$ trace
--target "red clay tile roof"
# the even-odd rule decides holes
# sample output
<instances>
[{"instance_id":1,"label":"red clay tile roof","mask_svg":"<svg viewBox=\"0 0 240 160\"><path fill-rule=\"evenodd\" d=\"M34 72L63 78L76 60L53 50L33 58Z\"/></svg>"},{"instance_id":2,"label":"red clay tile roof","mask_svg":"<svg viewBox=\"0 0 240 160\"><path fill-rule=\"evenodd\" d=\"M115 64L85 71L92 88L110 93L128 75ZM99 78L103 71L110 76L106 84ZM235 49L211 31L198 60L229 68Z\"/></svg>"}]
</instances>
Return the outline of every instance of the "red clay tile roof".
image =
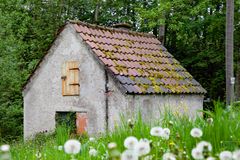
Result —
<instances>
[{"instance_id":1,"label":"red clay tile roof","mask_svg":"<svg viewBox=\"0 0 240 160\"><path fill-rule=\"evenodd\" d=\"M180 64L161 44L157 38L150 34L123 30L104 27L88 24L81 22L72 22L76 31L89 46L103 64L114 74L116 78L125 89L127 93L138 94L160 94L165 93L170 94L174 93L179 94L185 93L203 94L207 92Z\"/></svg>"}]
</instances>

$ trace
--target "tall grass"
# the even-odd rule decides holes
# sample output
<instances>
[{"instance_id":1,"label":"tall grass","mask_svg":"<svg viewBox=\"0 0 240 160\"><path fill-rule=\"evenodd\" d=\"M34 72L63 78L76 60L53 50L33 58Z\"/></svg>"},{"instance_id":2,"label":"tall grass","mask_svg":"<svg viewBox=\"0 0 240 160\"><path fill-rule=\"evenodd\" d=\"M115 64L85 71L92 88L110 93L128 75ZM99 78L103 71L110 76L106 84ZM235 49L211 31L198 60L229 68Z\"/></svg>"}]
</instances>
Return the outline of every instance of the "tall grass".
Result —
<instances>
[{"instance_id":1,"label":"tall grass","mask_svg":"<svg viewBox=\"0 0 240 160\"><path fill-rule=\"evenodd\" d=\"M58 146L64 144L70 137L70 131L71 129L65 125L59 125L56 129L55 131L56 143Z\"/></svg>"},{"instance_id":2,"label":"tall grass","mask_svg":"<svg viewBox=\"0 0 240 160\"><path fill-rule=\"evenodd\" d=\"M161 119L151 124L145 122L139 114L135 120L134 118L134 125L130 125L124 117L122 117L122 122L111 132L96 137L96 141L89 141L87 136L81 137L75 137L73 138L79 139L82 144L82 148L80 154L75 158L80 159L103 159L108 156L107 145L110 142L115 142L122 153L124 149L123 143L126 137L130 136L134 136L139 139L146 138L152 141L152 149L151 154L154 154L156 159L160 159L163 153L170 150L172 151L181 152L186 151L187 156L191 157L191 151L199 141L204 140L210 142L213 147L213 151L212 155L215 156L220 152L224 150L230 150L232 151L240 147L240 111L235 109L228 110L224 110L222 103L215 103L215 112L203 111L207 118L197 117L193 121L187 115L177 116L167 111L160 115ZM36 153L41 153L42 159L70 159L70 156L64 153L64 151L58 150L58 146L64 145L65 141L74 137L71 136L67 127L61 126L56 129L55 134L47 136L41 135L34 139L27 142L20 142L11 144L11 152L13 160L24 159L36 159ZM150 129L154 126L168 127L171 131L170 140L163 140L157 137L152 137L150 134ZM190 136L190 130L195 127L201 128L203 132L203 136L197 139ZM88 153L90 146L98 150L98 157L91 158ZM208 118L212 118L214 122L208 122Z\"/></svg>"}]
</instances>

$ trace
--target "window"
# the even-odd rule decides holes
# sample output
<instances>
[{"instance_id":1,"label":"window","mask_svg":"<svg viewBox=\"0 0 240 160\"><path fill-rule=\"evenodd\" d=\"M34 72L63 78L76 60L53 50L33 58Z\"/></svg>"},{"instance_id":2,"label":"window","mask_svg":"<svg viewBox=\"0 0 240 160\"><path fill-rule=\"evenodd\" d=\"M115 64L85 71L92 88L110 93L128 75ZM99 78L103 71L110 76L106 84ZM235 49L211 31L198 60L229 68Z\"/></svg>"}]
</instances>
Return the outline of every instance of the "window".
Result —
<instances>
[{"instance_id":1,"label":"window","mask_svg":"<svg viewBox=\"0 0 240 160\"><path fill-rule=\"evenodd\" d=\"M65 96L78 96L80 91L79 76L79 62L77 61L67 61L69 62L65 62L62 66L62 77L61 75L62 81L62 95Z\"/></svg>"}]
</instances>

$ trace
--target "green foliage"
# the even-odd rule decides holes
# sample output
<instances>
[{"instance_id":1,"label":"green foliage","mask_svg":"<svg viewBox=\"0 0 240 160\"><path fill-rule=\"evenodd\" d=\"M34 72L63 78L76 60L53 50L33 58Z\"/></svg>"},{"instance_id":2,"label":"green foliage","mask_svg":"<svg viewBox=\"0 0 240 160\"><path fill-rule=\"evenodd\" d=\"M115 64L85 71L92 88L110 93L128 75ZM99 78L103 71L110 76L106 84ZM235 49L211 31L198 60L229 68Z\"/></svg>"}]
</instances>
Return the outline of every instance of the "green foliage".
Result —
<instances>
[{"instance_id":1,"label":"green foliage","mask_svg":"<svg viewBox=\"0 0 240 160\"><path fill-rule=\"evenodd\" d=\"M57 146L59 146L65 143L70 137L70 132L71 134L69 127L68 127L65 125L59 125L56 129L55 134L56 132L56 140Z\"/></svg>"},{"instance_id":2,"label":"green foliage","mask_svg":"<svg viewBox=\"0 0 240 160\"><path fill-rule=\"evenodd\" d=\"M23 120L22 107L22 87L30 73L35 67L40 58L44 55L44 52L52 40L54 31L59 27L59 19L55 19L50 21L45 21L53 15L44 13L47 12L44 4L39 1L23 2L25 1L5 1L0 3L0 22L1 26L0 35L0 71L1 73L0 78L1 82L0 89L0 108L1 112L0 125L0 132L1 138L4 138L8 140L22 135L22 124ZM53 5L53 7L50 13L55 13Z\"/></svg>"},{"instance_id":3,"label":"green foliage","mask_svg":"<svg viewBox=\"0 0 240 160\"><path fill-rule=\"evenodd\" d=\"M225 89L225 59L224 55L225 51L225 9L226 11L225 1L214 1L202 0L198 1L178 0L153 0L151 4L146 8L139 8L141 19L146 23L140 23L144 26L140 29L150 31L156 29L165 21L166 31L166 36L165 45L168 49L187 69L208 91L207 97L215 100L219 98L224 99ZM235 55L239 54L239 31L239 11L240 5L236 0L235 3L235 32L234 36L235 40Z\"/></svg>"},{"instance_id":4,"label":"green foliage","mask_svg":"<svg viewBox=\"0 0 240 160\"><path fill-rule=\"evenodd\" d=\"M87 138L77 137L70 137L80 140L82 147L80 154L76 155L76 159L108 159L105 157L109 154L107 147L108 143L113 142L117 143L117 149L121 152L125 150L123 143L126 138L130 136L136 136L138 139L145 138L152 141L151 154L155 154L155 158L159 159L165 152L169 151L174 153L186 151L186 154L191 158L191 150L195 147L197 143L203 140L211 143L213 147L212 156L217 156L217 154L224 150L228 150L233 151L239 148L240 144L239 138L240 136L239 127L239 123L240 114L239 110L223 110L223 103L215 103L215 112L204 112L208 117L213 119L213 121L206 120L201 117L198 117L194 120L190 120L188 116L179 116L167 111L160 115L161 119L159 119L154 123L150 124L144 122L139 114L136 119L132 119L132 126L122 116L122 123L117 126L114 131L103 135L97 135L96 141L91 141ZM40 135L35 139L24 143L20 142L11 144L11 149L12 159L24 159L25 156L28 160L36 159L36 153L40 152L44 159L69 159L69 155L66 155L63 150L58 150L58 146L63 145L69 137L69 131L65 128L61 126L56 131L55 137L51 135L49 136ZM168 127L171 131L169 140L165 140L158 137L154 137L150 135L150 129L155 126ZM203 132L203 136L200 138L194 138L190 136L191 129L195 127L200 128ZM98 152L98 157L92 158L90 157L88 152L91 147L96 149Z\"/></svg>"},{"instance_id":5,"label":"green foliage","mask_svg":"<svg viewBox=\"0 0 240 160\"><path fill-rule=\"evenodd\" d=\"M203 86L208 92L207 97L214 99L224 99L225 87L225 60L224 56L225 48L225 1L221 0L216 0L212 1L206 0L144 0L81 0L77 1L69 0L42 1L36 0L2 0L0 4L0 80L0 112L0 137L9 140L21 136L23 119L22 108L23 104L22 95L22 87L31 73L34 69L39 61L46 53L48 48L51 44L57 34L57 30L69 19L73 20L78 19L84 21L108 26L118 22L127 22L132 24L134 30L148 32L152 32L157 36L159 26L165 24L166 28L165 43L166 47ZM240 5L239 0L235 1L235 51L238 52L240 47L240 27L239 23L240 19L239 13ZM98 17L97 22L94 18L97 11ZM235 57L239 59L239 53Z\"/></svg>"},{"instance_id":6,"label":"green foliage","mask_svg":"<svg viewBox=\"0 0 240 160\"><path fill-rule=\"evenodd\" d=\"M60 127L61 130L61 128L65 128L67 127L70 133L75 133L76 129L76 112L57 112L55 116L56 126L66 126L64 127Z\"/></svg>"}]
</instances>

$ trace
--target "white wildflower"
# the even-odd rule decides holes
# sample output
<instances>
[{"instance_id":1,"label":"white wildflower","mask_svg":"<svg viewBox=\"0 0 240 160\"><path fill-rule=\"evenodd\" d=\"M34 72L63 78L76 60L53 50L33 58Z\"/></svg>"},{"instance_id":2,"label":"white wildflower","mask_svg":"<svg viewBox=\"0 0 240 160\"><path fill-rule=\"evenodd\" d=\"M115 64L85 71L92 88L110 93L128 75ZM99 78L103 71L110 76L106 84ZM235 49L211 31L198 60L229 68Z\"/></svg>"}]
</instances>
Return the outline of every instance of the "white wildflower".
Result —
<instances>
[{"instance_id":1,"label":"white wildflower","mask_svg":"<svg viewBox=\"0 0 240 160\"><path fill-rule=\"evenodd\" d=\"M192 137L196 138L200 138L203 134L201 129L197 128L193 128L190 133Z\"/></svg>"},{"instance_id":2,"label":"white wildflower","mask_svg":"<svg viewBox=\"0 0 240 160\"><path fill-rule=\"evenodd\" d=\"M128 119L127 122L128 123L132 123L132 119Z\"/></svg>"},{"instance_id":3,"label":"white wildflower","mask_svg":"<svg viewBox=\"0 0 240 160\"><path fill-rule=\"evenodd\" d=\"M153 137L154 136L160 137L162 135L163 129L160 127L154 127L152 128L151 129L150 133Z\"/></svg>"},{"instance_id":4,"label":"white wildflower","mask_svg":"<svg viewBox=\"0 0 240 160\"><path fill-rule=\"evenodd\" d=\"M163 160L176 160L176 156L172 153L165 153L163 156Z\"/></svg>"},{"instance_id":5,"label":"white wildflower","mask_svg":"<svg viewBox=\"0 0 240 160\"><path fill-rule=\"evenodd\" d=\"M229 151L222 151L219 156L220 160L232 160L232 153Z\"/></svg>"},{"instance_id":6,"label":"white wildflower","mask_svg":"<svg viewBox=\"0 0 240 160\"><path fill-rule=\"evenodd\" d=\"M214 160L217 159L213 157L209 157L205 160Z\"/></svg>"},{"instance_id":7,"label":"white wildflower","mask_svg":"<svg viewBox=\"0 0 240 160\"><path fill-rule=\"evenodd\" d=\"M77 140L71 139L67 141L66 141L64 145L64 151L68 154L75 154L79 153L81 148L81 143Z\"/></svg>"},{"instance_id":8,"label":"white wildflower","mask_svg":"<svg viewBox=\"0 0 240 160\"><path fill-rule=\"evenodd\" d=\"M42 156L43 155L39 152L38 151L35 155L37 159L40 159Z\"/></svg>"},{"instance_id":9,"label":"white wildflower","mask_svg":"<svg viewBox=\"0 0 240 160\"><path fill-rule=\"evenodd\" d=\"M58 150L61 151L63 150L63 146L59 145L61 146L58 146Z\"/></svg>"},{"instance_id":10,"label":"white wildflower","mask_svg":"<svg viewBox=\"0 0 240 160\"><path fill-rule=\"evenodd\" d=\"M203 159L204 158L202 152L203 151L197 148L195 148L191 150L193 151L191 153L193 158L197 160L199 159Z\"/></svg>"},{"instance_id":11,"label":"white wildflower","mask_svg":"<svg viewBox=\"0 0 240 160\"><path fill-rule=\"evenodd\" d=\"M143 140L140 140L137 144L134 149L137 155L140 157L144 155L147 155L150 151L151 150L150 147L149 141L145 139L141 139Z\"/></svg>"},{"instance_id":12,"label":"white wildflower","mask_svg":"<svg viewBox=\"0 0 240 160\"><path fill-rule=\"evenodd\" d=\"M0 148L0 150L4 152L8 152L10 149L10 145L4 144L6 145L2 145Z\"/></svg>"},{"instance_id":13,"label":"white wildflower","mask_svg":"<svg viewBox=\"0 0 240 160\"><path fill-rule=\"evenodd\" d=\"M139 142L143 142L150 143L152 141L150 141L146 138L142 138L142 140L141 138Z\"/></svg>"},{"instance_id":14,"label":"white wildflower","mask_svg":"<svg viewBox=\"0 0 240 160\"><path fill-rule=\"evenodd\" d=\"M11 156L10 153L6 152L1 154L0 155L0 159L3 160L11 160Z\"/></svg>"},{"instance_id":15,"label":"white wildflower","mask_svg":"<svg viewBox=\"0 0 240 160\"><path fill-rule=\"evenodd\" d=\"M133 150L125 150L121 155L121 160L138 160L138 156L137 155Z\"/></svg>"},{"instance_id":16,"label":"white wildflower","mask_svg":"<svg viewBox=\"0 0 240 160\"><path fill-rule=\"evenodd\" d=\"M143 156L142 160L152 160L153 158L153 156L151 155L149 155L144 157Z\"/></svg>"},{"instance_id":17,"label":"white wildflower","mask_svg":"<svg viewBox=\"0 0 240 160\"><path fill-rule=\"evenodd\" d=\"M134 121L132 119L128 119L127 123L130 128L133 128L134 124Z\"/></svg>"},{"instance_id":18,"label":"white wildflower","mask_svg":"<svg viewBox=\"0 0 240 160\"><path fill-rule=\"evenodd\" d=\"M124 140L124 146L128 149L134 149L134 148L138 142L137 138L132 136L128 137Z\"/></svg>"},{"instance_id":19,"label":"white wildflower","mask_svg":"<svg viewBox=\"0 0 240 160\"><path fill-rule=\"evenodd\" d=\"M162 134L162 138L168 140L170 135L170 129L166 128L164 128Z\"/></svg>"},{"instance_id":20,"label":"white wildflower","mask_svg":"<svg viewBox=\"0 0 240 160\"><path fill-rule=\"evenodd\" d=\"M90 148L89 153L90 156L95 157L96 157L98 153L96 149L92 148Z\"/></svg>"},{"instance_id":21,"label":"white wildflower","mask_svg":"<svg viewBox=\"0 0 240 160\"><path fill-rule=\"evenodd\" d=\"M233 159L236 160L240 160L240 150L237 150L233 152Z\"/></svg>"},{"instance_id":22,"label":"white wildflower","mask_svg":"<svg viewBox=\"0 0 240 160\"><path fill-rule=\"evenodd\" d=\"M213 118L209 117L211 118L207 118L207 122L210 124L214 123L213 122Z\"/></svg>"},{"instance_id":23,"label":"white wildflower","mask_svg":"<svg viewBox=\"0 0 240 160\"><path fill-rule=\"evenodd\" d=\"M111 149L113 149L117 147L117 144L114 142L112 142L108 144L108 148Z\"/></svg>"},{"instance_id":24,"label":"white wildflower","mask_svg":"<svg viewBox=\"0 0 240 160\"><path fill-rule=\"evenodd\" d=\"M174 122L170 120L168 123L171 125L175 124L174 123Z\"/></svg>"},{"instance_id":25,"label":"white wildflower","mask_svg":"<svg viewBox=\"0 0 240 160\"><path fill-rule=\"evenodd\" d=\"M202 141L197 144L197 148L201 150L202 152L204 149L204 147L208 149L208 151L212 151L212 147L211 143L204 141Z\"/></svg>"},{"instance_id":26,"label":"white wildflower","mask_svg":"<svg viewBox=\"0 0 240 160\"><path fill-rule=\"evenodd\" d=\"M94 137L90 137L89 140L91 142L95 141L95 138Z\"/></svg>"}]
</instances>

